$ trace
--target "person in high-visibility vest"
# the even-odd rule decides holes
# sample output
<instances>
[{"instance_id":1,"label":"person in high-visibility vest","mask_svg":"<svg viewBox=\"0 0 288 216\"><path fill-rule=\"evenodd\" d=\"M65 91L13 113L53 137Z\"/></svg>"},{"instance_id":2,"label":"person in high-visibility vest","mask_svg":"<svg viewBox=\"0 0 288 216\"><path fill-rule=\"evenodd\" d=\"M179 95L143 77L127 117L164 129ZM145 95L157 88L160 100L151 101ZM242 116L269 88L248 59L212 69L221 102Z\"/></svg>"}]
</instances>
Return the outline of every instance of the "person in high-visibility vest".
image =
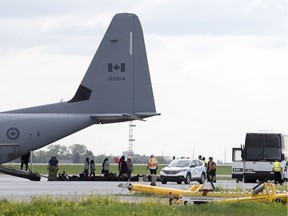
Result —
<instances>
[{"instance_id":1,"label":"person in high-visibility vest","mask_svg":"<svg viewBox=\"0 0 288 216\"><path fill-rule=\"evenodd\" d=\"M279 183L282 184L281 173L281 163L277 160L275 160L275 162L273 164L274 178L275 184Z\"/></svg>"},{"instance_id":2,"label":"person in high-visibility vest","mask_svg":"<svg viewBox=\"0 0 288 216\"><path fill-rule=\"evenodd\" d=\"M151 184L149 185L156 186L156 175L158 166L158 162L154 155L151 155L148 162L147 169L149 168L151 176Z\"/></svg>"}]
</instances>

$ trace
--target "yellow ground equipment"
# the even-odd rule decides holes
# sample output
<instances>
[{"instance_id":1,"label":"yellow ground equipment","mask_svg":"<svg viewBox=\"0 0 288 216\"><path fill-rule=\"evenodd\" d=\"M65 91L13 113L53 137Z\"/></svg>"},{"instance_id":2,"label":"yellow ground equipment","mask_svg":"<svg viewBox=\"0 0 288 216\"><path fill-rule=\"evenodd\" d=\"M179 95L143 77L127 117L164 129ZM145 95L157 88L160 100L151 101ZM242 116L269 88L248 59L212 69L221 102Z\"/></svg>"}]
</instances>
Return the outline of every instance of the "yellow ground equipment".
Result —
<instances>
[{"instance_id":1,"label":"yellow ground equipment","mask_svg":"<svg viewBox=\"0 0 288 216\"><path fill-rule=\"evenodd\" d=\"M155 194L171 196L178 199L180 195L185 195L191 193L195 194L195 193L199 192L199 190L203 188L203 185L193 185L189 190L185 190L169 188L154 186L147 185L143 184L137 184L128 183L124 184L120 184L119 187L127 188L130 191L135 191L144 193L148 193Z\"/></svg>"},{"instance_id":2,"label":"yellow ground equipment","mask_svg":"<svg viewBox=\"0 0 288 216\"><path fill-rule=\"evenodd\" d=\"M215 195L217 196L218 193L214 193L207 195L209 196L197 197L196 198L194 194L185 195L181 195L178 200L177 203L180 204L190 204L205 203L214 201L215 202L248 202L246 201L261 202L265 203L274 202L279 202L287 205L287 201L288 197L287 193L277 194L274 187L273 183L264 183L262 184L257 186L253 188L253 192L248 194L239 194L231 196L231 194L229 193L223 193L218 197L213 196Z\"/></svg>"},{"instance_id":3,"label":"yellow ground equipment","mask_svg":"<svg viewBox=\"0 0 288 216\"><path fill-rule=\"evenodd\" d=\"M229 199L223 199L218 201L223 202L243 202L247 201L262 202L266 203L273 202L279 202L285 204L287 204L288 196L287 191L286 193L278 194L276 192L273 183L268 183L264 182L262 186L254 189L252 194L248 197L233 198Z\"/></svg>"},{"instance_id":4,"label":"yellow ground equipment","mask_svg":"<svg viewBox=\"0 0 288 216\"><path fill-rule=\"evenodd\" d=\"M204 189L202 185L193 185L190 189L186 190L177 189L146 185L144 184L137 184L127 183L125 184L120 184L119 187L124 187L131 191L135 191L145 193L156 194L163 195L169 197L169 203L172 204L173 200L177 200L177 204L184 204L205 203L214 201L221 202L231 202L246 201L269 202L275 202L287 203L287 193L281 194L277 194L274 187L273 183L261 183L254 187L252 193L239 193L217 192L214 191L214 185L212 184L213 189ZM262 192L265 190L264 194Z\"/></svg>"}]
</instances>

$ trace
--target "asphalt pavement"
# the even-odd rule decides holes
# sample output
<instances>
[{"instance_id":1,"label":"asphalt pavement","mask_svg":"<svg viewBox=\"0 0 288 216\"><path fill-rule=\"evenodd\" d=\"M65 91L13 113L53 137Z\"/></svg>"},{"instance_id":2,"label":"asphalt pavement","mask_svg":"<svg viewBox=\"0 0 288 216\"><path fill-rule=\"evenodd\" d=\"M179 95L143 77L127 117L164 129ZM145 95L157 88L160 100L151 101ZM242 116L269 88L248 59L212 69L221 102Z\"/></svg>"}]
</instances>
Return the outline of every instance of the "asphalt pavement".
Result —
<instances>
[{"instance_id":1,"label":"asphalt pavement","mask_svg":"<svg viewBox=\"0 0 288 216\"><path fill-rule=\"evenodd\" d=\"M49 181L45 178L41 178L41 181L32 181L16 177L5 175L0 175L0 199L15 200L21 201L24 200L30 201L33 197L44 196L54 196L66 198L80 198L87 195L116 195L120 197L129 197L130 192L125 188L118 187L119 184L124 182L100 181ZM238 187L245 189L253 188L256 184L250 184L238 183L234 180L219 180L213 185L216 187L231 189ZM164 185L160 182L157 182L157 186L162 187L166 187L187 190L194 184L200 184L197 182L191 182L190 185L181 184L179 185L173 182L169 182ZM206 188L211 189L212 187L210 183L206 182L203 187ZM137 183L149 185L149 182L134 182Z\"/></svg>"}]
</instances>

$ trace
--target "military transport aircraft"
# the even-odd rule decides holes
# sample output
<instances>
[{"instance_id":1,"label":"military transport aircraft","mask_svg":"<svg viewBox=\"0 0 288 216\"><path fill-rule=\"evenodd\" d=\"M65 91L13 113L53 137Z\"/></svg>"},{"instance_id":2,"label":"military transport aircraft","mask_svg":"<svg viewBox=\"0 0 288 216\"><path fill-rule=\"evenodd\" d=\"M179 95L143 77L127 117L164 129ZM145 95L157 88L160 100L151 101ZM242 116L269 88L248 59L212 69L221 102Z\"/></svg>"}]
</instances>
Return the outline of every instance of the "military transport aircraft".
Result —
<instances>
[{"instance_id":1,"label":"military transport aircraft","mask_svg":"<svg viewBox=\"0 0 288 216\"><path fill-rule=\"evenodd\" d=\"M3 112L0 113L0 164L10 161L28 153L28 152L38 149L94 124L99 124L114 123L135 120L141 120L160 114L156 112L155 106L147 59L142 27L138 18L135 14L125 13L121 13L114 16L88 69L73 98L69 101Z\"/></svg>"}]
</instances>

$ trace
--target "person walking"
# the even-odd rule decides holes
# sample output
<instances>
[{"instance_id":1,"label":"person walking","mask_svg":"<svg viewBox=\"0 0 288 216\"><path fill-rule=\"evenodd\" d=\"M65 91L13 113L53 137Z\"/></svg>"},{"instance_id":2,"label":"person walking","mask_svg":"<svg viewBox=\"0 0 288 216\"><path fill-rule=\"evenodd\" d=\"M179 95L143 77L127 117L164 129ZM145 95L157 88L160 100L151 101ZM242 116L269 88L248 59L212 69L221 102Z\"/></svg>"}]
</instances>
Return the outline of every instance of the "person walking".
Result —
<instances>
[{"instance_id":1,"label":"person walking","mask_svg":"<svg viewBox=\"0 0 288 216\"><path fill-rule=\"evenodd\" d=\"M30 160L30 150L28 153L22 156L21 157L21 167L20 167L22 171L24 165L25 163L25 169L27 172L28 168L28 164Z\"/></svg>"},{"instance_id":2,"label":"person walking","mask_svg":"<svg viewBox=\"0 0 288 216\"><path fill-rule=\"evenodd\" d=\"M125 156L122 156L120 159L118 167L119 173L119 177L127 177L127 170L128 172L127 162L125 160Z\"/></svg>"},{"instance_id":3,"label":"person walking","mask_svg":"<svg viewBox=\"0 0 288 216\"><path fill-rule=\"evenodd\" d=\"M131 173L132 174L134 167L133 169L133 165L130 157L129 159L128 157L127 162L127 170L128 168L127 173L128 179L132 178L131 177Z\"/></svg>"},{"instance_id":4,"label":"person walking","mask_svg":"<svg viewBox=\"0 0 288 216\"><path fill-rule=\"evenodd\" d=\"M91 175L95 176L95 169L96 171L94 160L91 160L90 163L90 176L93 176Z\"/></svg>"},{"instance_id":5,"label":"person walking","mask_svg":"<svg viewBox=\"0 0 288 216\"><path fill-rule=\"evenodd\" d=\"M216 181L216 163L214 162L212 157L209 157L208 165L207 167L208 169L209 181L211 181L215 183Z\"/></svg>"},{"instance_id":6,"label":"person walking","mask_svg":"<svg viewBox=\"0 0 288 216\"><path fill-rule=\"evenodd\" d=\"M104 177L108 177L109 173L109 171L110 163L108 158L106 158L103 160L101 173L104 174Z\"/></svg>"},{"instance_id":7,"label":"person walking","mask_svg":"<svg viewBox=\"0 0 288 216\"><path fill-rule=\"evenodd\" d=\"M85 162L84 163L84 172L83 170L84 179L86 179L88 177L89 173L89 158L86 158Z\"/></svg>"},{"instance_id":8,"label":"person walking","mask_svg":"<svg viewBox=\"0 0 288 216\"><path fill-rule=\"evenodd\" d=\"M150 185L152 186L156 186L156 175L158 166L158 162L155 156L152 154L149 159L147 167L147 170L149 167L151 177L151 181Z\"/></svg>"},{"instance_id":9,"label":"person walking","mask_svg":"<svg viewBox=\"0 0 288 216\"><path fill-rule=\"evenodd\" d=\"M281 175L281 163L276 159L274 163L273 164L274 177L274 181L277 186L278 182L280 184L282 184Z\"/></svg>"}]
</instances>

